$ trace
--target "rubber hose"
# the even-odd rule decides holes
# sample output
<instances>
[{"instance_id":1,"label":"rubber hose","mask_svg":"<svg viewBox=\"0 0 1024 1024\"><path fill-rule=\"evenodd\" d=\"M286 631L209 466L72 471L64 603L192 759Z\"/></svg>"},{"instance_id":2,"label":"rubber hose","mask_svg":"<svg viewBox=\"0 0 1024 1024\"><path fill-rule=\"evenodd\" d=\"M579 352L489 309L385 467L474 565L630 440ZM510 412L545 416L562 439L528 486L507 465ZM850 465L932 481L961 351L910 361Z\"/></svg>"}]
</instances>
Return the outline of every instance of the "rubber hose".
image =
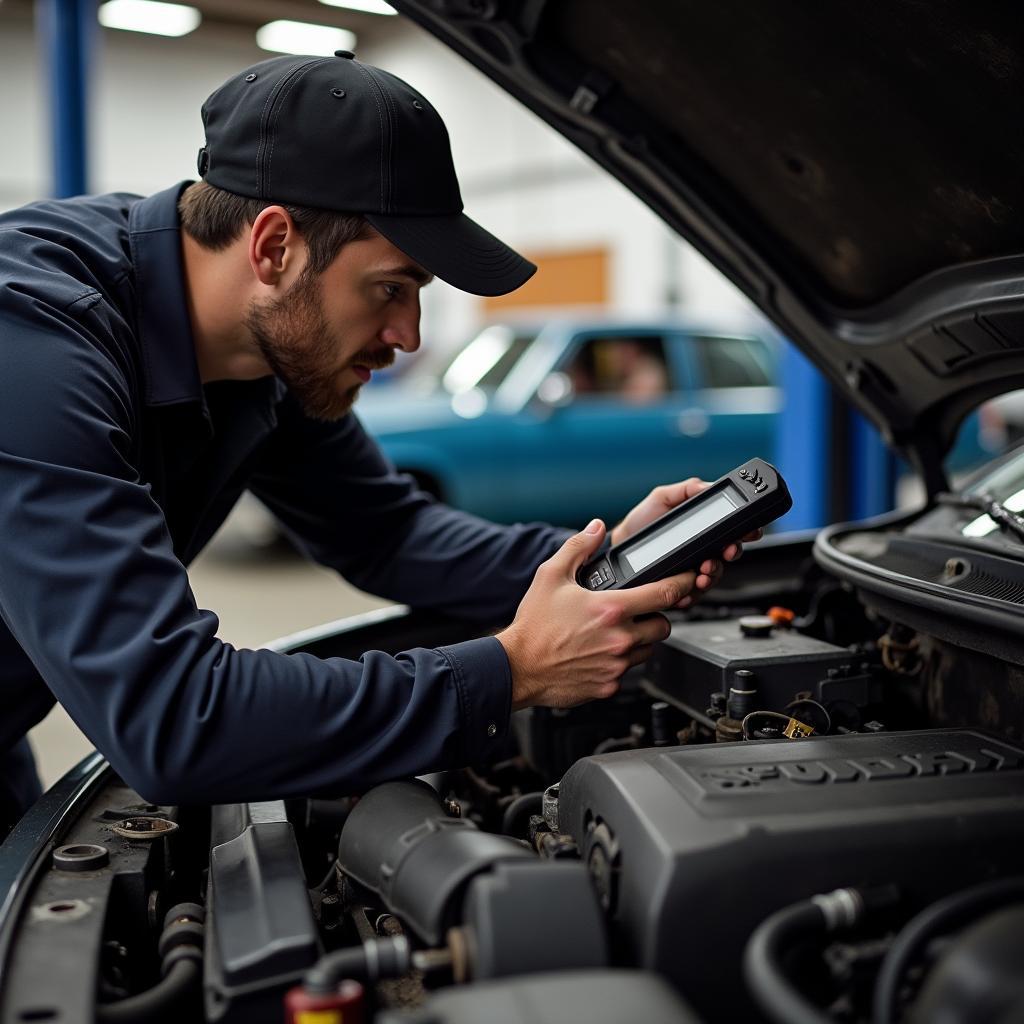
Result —
<instances>
[{"instance_id":1,"label":"rubber hose","mask_svg":"<svg viewBox=\"0 0 1024 1024\"><path fill-rule=\"evenodd\" d=\"M365 979L367 972L365 950L361 947L338 950L324 956L304 974L303 984L307 991L315 993L326 993L332 991L342 979Z\"/></svg>"},{"instance_id":2,"label":"rubber hose","mask_svg":"<svg viewBox=\"0 0 1024 1024\"><path fill-rule=\"evenodd\" d=\"M115 1024L119 1022L146 1022L170 1019L168 1015L176 1010L178 1002L194 990L198 991L201 979L201 964L196 960L181 960L173 965L166 976L152 988L113 1003L99 1004L96 1008L96 1021L100 1024Z\"/></svg>"},{"instance_id":3,"label":"rubber hose","mask_svg":"<svg viewBox=\"0 0 1024 1024\"><path fill-rule=\"evenodd\" d=\"M885 956L876 981L873 1002L872 1024L892 1024L896 1019L896 1007L900 981L912 961L921 951L932 937L941 930L955 929L980 914L1003 906L1008 899L1024 898L1024 878L1014 877L984 883L953 894L927 907L912 919L899 933Z\"/></svg>"},{"instance_id":4,"label":"rubber hose","mask_svg":"<svg viewBox=\"0 0 1024 1024\"><path fill-rule=\"evenodd\" d=\"M531 792L520 796L511 802L504 811L501 830L503 834L522 839L525 829L521 833L518 827L519 819L525 816L527 821L530 814L542 815L543 792Z\"/></svg>"},{"instance_id":5,"label":"rubber hose","mask_svg":"<svg viewBox=\"0 0 1024 1024\"><path fill-rule=\"evenodd\" d=\"M780 966L782 952L796 939L826 933L826 923L822 910L811 901L803 901L776 912L763 921L753 932L744 952L743 964L744 976L748 987L766 1016L778 1024L830 1024L830 1018L811 1004L796 990L785 976Z\"/></svg>"},{"instance_id":6,"label":"rubber hose","mask_svg":"<svg viewBox=\"0 0 1024 1024\"><path fill-rule=\"evenodd\" d=\"M335 951L324 956L306 972L302 984L309 993L327 993L333 991L342 980L349 979L373 982L378 980L399 977L411 969L411 955L408 940L402 935L369 940L361 946Z\"/></svg>"}]
</instances>

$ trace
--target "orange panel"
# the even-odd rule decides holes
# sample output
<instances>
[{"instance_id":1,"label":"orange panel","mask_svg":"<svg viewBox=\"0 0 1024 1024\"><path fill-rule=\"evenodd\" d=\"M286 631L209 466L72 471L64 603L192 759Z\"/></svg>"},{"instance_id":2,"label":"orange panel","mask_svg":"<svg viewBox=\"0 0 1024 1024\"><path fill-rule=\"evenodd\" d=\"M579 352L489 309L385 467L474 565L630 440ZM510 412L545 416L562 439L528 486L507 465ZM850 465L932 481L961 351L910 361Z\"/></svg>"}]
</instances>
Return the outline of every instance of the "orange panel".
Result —
<instances>
[{"instance_id":1,"label":"orange panel","mask_svg":"<svg viewBox=\"0 0 1024 1024\"><path fill-rule=\"evenodd\" d=\"M508 295L484 298L484 310L489 315L506 310L545 307L605 305L608 300L608 252L604 247L584 249L562 250L555 252L523 252L525 256L538 265L538 271L525 285Z\"/></svg>"}]
</instances>

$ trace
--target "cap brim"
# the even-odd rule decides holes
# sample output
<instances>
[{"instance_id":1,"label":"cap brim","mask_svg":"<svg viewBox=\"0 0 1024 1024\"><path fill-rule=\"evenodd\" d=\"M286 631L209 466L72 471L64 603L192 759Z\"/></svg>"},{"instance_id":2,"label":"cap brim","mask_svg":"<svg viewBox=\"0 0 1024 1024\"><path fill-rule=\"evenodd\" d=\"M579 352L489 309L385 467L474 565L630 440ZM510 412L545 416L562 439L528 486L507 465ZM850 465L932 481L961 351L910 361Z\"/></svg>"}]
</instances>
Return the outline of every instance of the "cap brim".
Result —
<instances>
[{"instance_id":1,"label":"cap brim","mask_svg":"<svg viewBox=\"0 0 1024 1024\"><path fill-rule=\"evenodd\" d=\"M537 267L462 213L438 216L388 216L376 214L365 214L366 219L377 231L430 273L458 289L481 296L496 296L506 294L520 287L536 272Z\"/></svg>"}]
</instances>

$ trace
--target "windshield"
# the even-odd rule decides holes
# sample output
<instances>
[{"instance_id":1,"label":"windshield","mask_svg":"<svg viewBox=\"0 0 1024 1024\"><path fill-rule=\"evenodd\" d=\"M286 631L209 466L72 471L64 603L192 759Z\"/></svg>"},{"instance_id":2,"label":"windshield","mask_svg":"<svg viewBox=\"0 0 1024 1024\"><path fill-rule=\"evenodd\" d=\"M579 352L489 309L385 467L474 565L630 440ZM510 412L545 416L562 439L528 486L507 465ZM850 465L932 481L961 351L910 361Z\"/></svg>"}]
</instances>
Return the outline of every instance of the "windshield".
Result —
<instances>
[{"instance_id":1,"label":"windshield","mask_svg":"<svg viewBox=\"0 0 1024 1024\"><path fill-rule=\"evenodd\" d=\"M537 336L538 331L513 328L507 325L492 325L483 329L464 346L429 365L421 365L412 375L420 389L435 390L439 385L452 396L476 389L492 392L500 386L525 350Z\"/></svg>"}]
</instances>

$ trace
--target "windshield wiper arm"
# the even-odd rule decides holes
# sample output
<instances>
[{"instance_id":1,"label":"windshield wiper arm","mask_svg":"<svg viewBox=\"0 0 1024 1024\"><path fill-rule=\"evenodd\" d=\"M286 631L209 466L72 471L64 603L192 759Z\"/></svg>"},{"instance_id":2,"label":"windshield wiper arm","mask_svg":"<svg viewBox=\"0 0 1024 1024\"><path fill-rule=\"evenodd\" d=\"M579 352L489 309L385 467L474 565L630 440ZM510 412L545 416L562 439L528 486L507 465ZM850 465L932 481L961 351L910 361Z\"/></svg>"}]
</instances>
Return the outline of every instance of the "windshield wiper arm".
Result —
<instances>
[{"instance_id":1,"label":"windshield wiper arm","mask_svg":"<svg viewBox=\"0 0 1024 1024\"><path fill-rule=\"evenodd\" d=\"M990 495L982 493L967 495L960 495L948 493L941 493L935 496L937 503L947 505L977 509L987 514L999 528L1015 535L1019 540L1024 540L1024 518L1004 506Z\"/></svg>"}]
</instances>

